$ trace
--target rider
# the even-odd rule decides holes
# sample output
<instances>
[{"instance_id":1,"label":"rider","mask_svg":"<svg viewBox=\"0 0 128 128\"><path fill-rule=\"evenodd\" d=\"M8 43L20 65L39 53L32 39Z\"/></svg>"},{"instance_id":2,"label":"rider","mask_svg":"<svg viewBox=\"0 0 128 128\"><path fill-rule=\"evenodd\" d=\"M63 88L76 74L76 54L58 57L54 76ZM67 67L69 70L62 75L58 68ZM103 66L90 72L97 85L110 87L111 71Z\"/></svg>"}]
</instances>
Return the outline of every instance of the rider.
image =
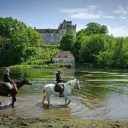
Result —
<instances>
[{"instance_id":1,"label":"rider","mask_svg":"<svg viewBox=\"0 0 128 128\"><path fill-rule=\"evenodd\" d=\"M13 89L14 87L17 93L18 91L18 89L16 85L13 80L10 79L10 75L9 72L10 74L10 69L8 68L7 67L3 74L3 79L6 85L9 87L10 91L14 90Z\"/></svg>"},{"instance_id":2,"label":"rider","mask_svg":"<svg viewBox=\"0 0 128 128\"><path fill-rule=\"evenodd\" d=\"M65 81L61 79L61 72L62 72L59 68L58 71L56 74L56 82L58 87L59 85L60 89L60 93L59 97L60 97L64 96L62 94L62 88L63 90L61 82L65 82Z\"/></svg>"}]
</instances>

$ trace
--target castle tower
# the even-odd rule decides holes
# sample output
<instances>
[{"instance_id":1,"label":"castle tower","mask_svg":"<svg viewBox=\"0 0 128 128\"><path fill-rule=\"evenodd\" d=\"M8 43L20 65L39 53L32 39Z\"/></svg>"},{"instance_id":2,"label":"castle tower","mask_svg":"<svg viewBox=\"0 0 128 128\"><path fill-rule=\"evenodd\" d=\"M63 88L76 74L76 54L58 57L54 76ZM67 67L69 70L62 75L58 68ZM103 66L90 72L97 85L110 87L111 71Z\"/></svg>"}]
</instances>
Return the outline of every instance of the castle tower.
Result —
<instances>
[{"instance_id":1,"label":"castle tower","mask_svg":"<svg viewBox=\"0 0 128 128\"><path fill-rule=\"evenodd\" d=\"M71 28L74 34L75 37L76 35L76 24L74 25L72 25L72 21L68 21L64 20L62 24L61 22L58 28L59 29L49 29L51 28L45 29L36 29L34 26L34 28L37 32L41 33L42 37L42 42L46 44L59 44L62 38L66 32L68 28Z\"/></svg>"},{"instance_id":2,"label":"castle tower","mask_svg":"<svg viewBox=\"0 0 128 128\"><path fill-rule=\"evenodd\" d=\"M76 36L76 24L74 25L72 25L72 21L68 21L64 20L62 24L60 24L59 28L58 26L59 32L58 30L59 40L59 44L61 40L65 33L66 33L67 29L69 29L70 28L73 32L74 36Z\"/></svg>"}]
</instances>

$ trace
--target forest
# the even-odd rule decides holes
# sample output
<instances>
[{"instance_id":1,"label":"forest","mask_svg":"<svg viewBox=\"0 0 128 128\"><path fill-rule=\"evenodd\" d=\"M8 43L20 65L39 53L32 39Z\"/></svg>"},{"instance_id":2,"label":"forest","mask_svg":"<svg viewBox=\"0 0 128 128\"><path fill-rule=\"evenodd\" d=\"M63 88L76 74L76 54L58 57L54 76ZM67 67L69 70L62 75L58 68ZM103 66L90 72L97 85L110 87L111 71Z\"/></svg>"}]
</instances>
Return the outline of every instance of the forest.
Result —
<instances>
[{"instance_id":1,"label":"forest","mask_svg":"<svg viewBox=\"0 0 128 128\"><path fill-rule=\"evenodd\" d=\"M77 32L76 37L73 34L72 30L68 29L64 36L62 38L60 44L54 45L50 45L42 43L42 38L40 34L31 27L22 22L12 18L13 17L8 17L4 18L0 17L0 66L21 65L49 65L53 62L51 62L51 58L59 51L69 51L74 55L78 68L81 64L82 65L86 67L86 65L92 65L95 67L100 67L105 68L103 67L112 68L127 68L128 66L128 37L115 37L112 35L110 35L107 26L98 24L99 23L92 22L87 24L84 28Z\"/></svg>"}]
</instances>

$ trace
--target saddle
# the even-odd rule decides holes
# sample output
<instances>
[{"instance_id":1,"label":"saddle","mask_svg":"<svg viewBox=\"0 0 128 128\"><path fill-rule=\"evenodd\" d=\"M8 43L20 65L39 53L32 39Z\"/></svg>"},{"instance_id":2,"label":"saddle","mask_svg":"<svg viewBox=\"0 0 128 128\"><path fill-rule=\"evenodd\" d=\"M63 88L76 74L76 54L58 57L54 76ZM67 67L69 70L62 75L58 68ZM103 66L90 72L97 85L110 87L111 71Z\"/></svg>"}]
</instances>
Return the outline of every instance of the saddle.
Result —
<instances>
[{"instance_id":1,"label":"saddle","mask_svg":"<svg viewBox=\"0 0 128 128\"><path fill-rule=\"evenodd\" d=\"M63 93L64 90L64 85L63 83L62 86L63 88L62 88L56 84L55 83L54 91L56 92L60 92L61 89Z\"/></svg>"}]
</instances>

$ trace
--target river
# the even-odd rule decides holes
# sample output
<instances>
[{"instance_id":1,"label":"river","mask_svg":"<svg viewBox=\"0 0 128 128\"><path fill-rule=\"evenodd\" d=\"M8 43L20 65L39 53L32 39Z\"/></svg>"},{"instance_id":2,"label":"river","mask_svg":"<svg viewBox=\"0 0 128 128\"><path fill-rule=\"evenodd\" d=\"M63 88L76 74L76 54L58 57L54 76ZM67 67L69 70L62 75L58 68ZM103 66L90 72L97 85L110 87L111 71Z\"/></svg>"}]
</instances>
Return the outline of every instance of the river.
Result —
<instances>
[{"instance_id":1,"label":"river","mask_svg":"<svg viewBox=\"0 0 128 128\"><path fill-rule=\"evenodd\" d=\"M80 85L81 87L80 91L73 90L72 96L70 96L71 100L72 100L71 104L67 107L64 106L64 98L61 98L53 96L51 98L51 104L49 108L50 109L47 109L43 108L41 103L42 97L42 92L43 86L49 83L55 83L55 79L56 69L30 69L18 68L15 68L11 69L11 78L17 81L23 78L27 78L33 82L32 86L25 85L21 88L19 93L17 96L17 101L14 108L9 107L1 108L0 109L0 114L4 114L13 116L32 117L58 117L78 119L89 119L100 120L107 119L105 120L127 121L128 119L128 70L90 70L84 69L86 70L80 69L73 70L71 69L62 69L63 73L62 74L63 79L68 81L69 80L73 79L74 77L78 79L80 81ZM0 96L0 100L2 101L2 104L7 104L11 102L11 97L4 97ZM0 75L1 77L4 69L5 68L1 68L0 71Z\"/></svg>"}]
</instances>

